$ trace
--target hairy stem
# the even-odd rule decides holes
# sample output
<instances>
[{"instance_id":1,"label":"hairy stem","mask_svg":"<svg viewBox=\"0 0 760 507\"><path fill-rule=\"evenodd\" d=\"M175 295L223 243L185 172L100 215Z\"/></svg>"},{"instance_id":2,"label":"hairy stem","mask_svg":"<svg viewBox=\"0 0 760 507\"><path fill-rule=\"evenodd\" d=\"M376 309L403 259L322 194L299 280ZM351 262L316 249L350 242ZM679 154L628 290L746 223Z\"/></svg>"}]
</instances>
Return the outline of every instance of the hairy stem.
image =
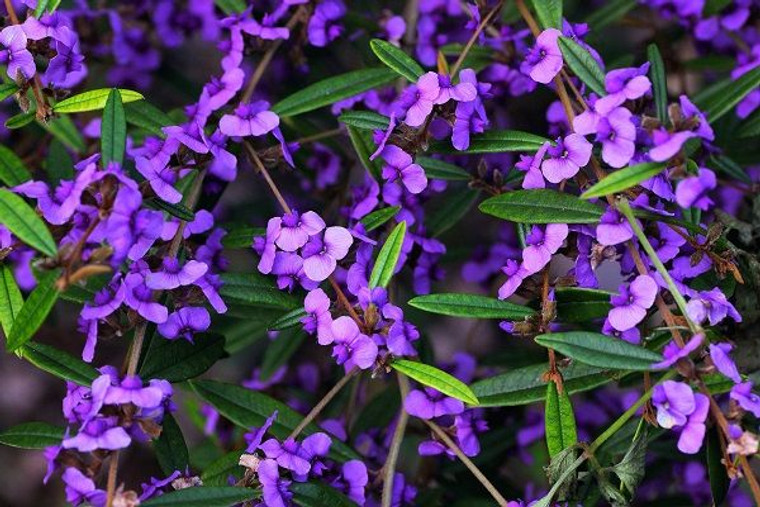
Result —
<instances>
[{"instance_id":1,"label":"hairy stem","mask_svg":"<svg viewBox=\"0 0 760 507\"><path fill-rule=\"evenodd\" d=\"M388 455L385 463L383 467L383 485L381 507L391 507L392 503L392 499L394 476L400 448L405 432L409 416L404 407L404 401L410 391L408 378L402 374L397 372L397 376L401 395L401 405L397 422L390 446Z\"/></svg>"}]
</instances>

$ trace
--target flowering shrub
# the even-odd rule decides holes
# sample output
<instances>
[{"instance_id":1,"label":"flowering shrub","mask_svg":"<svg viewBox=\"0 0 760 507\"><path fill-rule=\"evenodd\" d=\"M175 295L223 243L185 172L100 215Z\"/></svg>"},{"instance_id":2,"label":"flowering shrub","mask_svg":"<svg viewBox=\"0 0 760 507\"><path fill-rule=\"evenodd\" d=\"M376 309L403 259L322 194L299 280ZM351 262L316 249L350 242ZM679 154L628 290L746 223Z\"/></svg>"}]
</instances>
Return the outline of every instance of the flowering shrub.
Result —
<instances>
[{"instance_id":1,"label":"flowering shrub","mask_svg":"<svg viewBox=\"0 0 760 507\"><path fill-rule=\"evenodd\" d=\"M560 0L355 2L324 0L85 2L6 0L1 31L0 226L0 322L7 352L65 382L62 417L2 428L1 444L41 450L48 467L43 480L59 482L69 504L94 506L353 505L577 505L646 503L760 505L760 486L752 466L758 447L760 396L756 396L760 213L760 60L759 3L751 1L612 0L564 3ZM152 449L153 468L127 467L137 451Z\"/></svg>"}]
</instances>

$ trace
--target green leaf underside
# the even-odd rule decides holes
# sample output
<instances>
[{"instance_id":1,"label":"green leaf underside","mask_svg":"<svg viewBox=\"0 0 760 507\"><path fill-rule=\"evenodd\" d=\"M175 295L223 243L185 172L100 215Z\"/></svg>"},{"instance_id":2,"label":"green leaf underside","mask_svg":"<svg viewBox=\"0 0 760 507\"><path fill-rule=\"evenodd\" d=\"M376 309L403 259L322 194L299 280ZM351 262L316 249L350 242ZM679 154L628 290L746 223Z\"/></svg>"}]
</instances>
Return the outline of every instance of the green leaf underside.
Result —
<instances>
[{"instance_id":1,"label":"green leaf underside","mask_svg":"<svg viewBox=\"0 0 760 507\"><path fill-rule=\"evenodd\" d=\"M623 191L633 187L646 180L655 176L664 170L666 166L662 163L650 162L646 162L624 168L609 174L583 193L580 198L587 199L609 195Z\"/></svg>"},{"instance_id":2,"label":"green leaf underside","mask_svg":"<svg viewBox=\"0 0 760 507\"><path fill-rule=\"evenodd\" d=\"M219 360L225 357L225 340L222 335L213 333L202 333L194 336L194 344L181 337L175 340L168 340L161 337L155 337L151 342L139 371L140 376L145 379L163 379L173 382L179 382L196 377L209 369Z\"/></svg>"},{"instance_id":3,"label":"green leaf underside","mask_svg":"<svg viewBox=\"0 0 760 507\"><path fill-rule=\"evenodd\" d=\"M391 364L392 368L425 385L433 388L444 394L460 400L471 405L478 405L478 399L468 386L451 375L435 367L420 362L400 359L401 360L394 360Z\"/></svg>"},{"instance_id":4,"label":"green leaf underside","mask_svg":"<svg viewBox=\"0 0 760 507\"><path fill-rule=\"evenodd\" d=\"M56 287L56 283L58 276L58 270L52 270L39 277L38 284L23 305L17 315L10 333L7 338L7 351L13 352L29 341L43 323L58 298L59 292Z\"/></svg>"},{"instance_id":5,"label":"green leaf underside","mask_svg":"<svg viewBox=\"0 0 760 507\"><path fill-rule=\"evenodd\" d=\"M183 471L188 467L189 459L189 452L183 434L174 417L170 414L166 414L163 419L161 424L162 428L161 433L158 439L154 440L154 448L158 462L165 475L170 475L177 470Z\"/></svg>"},{"instance_id":6,"label":"green leaf underside","mask_svg":"<svg viewBox=\"0 0 760 507\"><path fill-rule=\"evenodd\" d=\"M65 433L65 428L42 422L29 422L20 424L0 433L0 444L8 446L26 449L43 449L49 446L60 445Z\"/></svg>"},{"instance_id":7,"label":"green leaf underside","mask_svg":"<svg viewBox=\"0 0 760 507\"><path fill-rule=\"evenodd\" d=\"M605 81L605 75L600 66L588 51L573 40L567 37L561 36L558 40L559 46L564 58L566 64L580 80L590 87L589 88L600 96L606 96Z\"/></svg>"},{"instance_id":8,"label":"green leaf underside","mask_svg":"<svg viewBox=\"0 0 760 507\"><path fill-rule=\"evenodd\" d=\"M651 370L653 364L663 360L659 354L639 346L634 345L617 338L597 333L581 331L572 331L568 332L538 335L535 340L538 344L555 350L571 358L589 365L604 368L624 370Z\"/></svg>"},{"instance_id":9,"label":"green leaf underside","mask_svg":"<svg viewBox=\"0 0 760 507\"><path fill-rule=\"evenodd\" d=\"M167 493L141 503L141 507L228 507L246 501L258 498L260 494L259 491L249 488L228 486L204 487L193 487Z\"/></svg>"},{"instance_id":10,"label":"green leaf underside","mask_svg":"<svg viewBox=\"0 0 760 507\"><path fill-rule=\"evenodd\" d=\"M565 449L577 443L577 436L576 423L571 402L566 389L560 394L554 381L547 384L545 408L545 425L547 446L551 457L555 456Z\"/></svg>"},{"instance_id":11,"label":"green leaf underside","mask_svg":"<svg viewBox=\"0 0 760 507\"><path fill-rule=\"evenodd\" d=\"M563 0L533 0L532 2L538 19L540 22L543 28L552 28L561 29L562 27Z\"/></svg>"},{"instance_id":12,"label":"green leaf underside","mask_svg":"<svg viewBox=\"0 0 760 507\"><path fill-rule=\"evenodd\" d=\"M431 313L466 318L513 320L522 320L536 313L533 309L490 297L475 294L455 293L441 293L418 296L412 299L407 303L413 307Z\"/></svg>"},{"instance_id":13,"label":"green leaf underside","mask_svg":"<svg viewBox=\"0 0 760 507\"><path fill-rule=\"evenodd\" d=\"M532 189L530 190L517 190L489 198L479 205L480 211L498 218L518 223L535 224L562 223L572 224L597 223L605 211L602 207L569 194L547 189Z\"/></svg>"},{"instance_id":14,"label":"green leaf underside","mask_svg":"<svg viewBox=\"0 0 760 507\"><path fill-rule=\"evenodd\" d=\"M399 223L391 232L379 252L369 279L369 288L382 287L386 287L394 274L406 233L406 221Z\"/></svg>"},{"instance_id":15,"label":"green leaf underside","mask_svg":"<svg viewBox=\"0 0 760 507\"><path fill-rule=\"evenodd\" d=\"M19 196L6 189L0 189L0 222L22 241L26 244L51 257L55 256L57 252L57 246L45 224L30 206Z\"/></svg>"},{"instance_id":16,"label":"green leaf underside","mask_svg":"<svg viewBox=\"0 0 760 507\"><path fill-rule=\"evenodd\" d=\"M73 113L102 110L105 107L112 88L102 88L81 93L65 99L59 102L53 106L53 111L57 113ZM128 103L144 99L143 95L136 91L124 89L118 89L123 103Z\"/></svg>"}]
</instances>

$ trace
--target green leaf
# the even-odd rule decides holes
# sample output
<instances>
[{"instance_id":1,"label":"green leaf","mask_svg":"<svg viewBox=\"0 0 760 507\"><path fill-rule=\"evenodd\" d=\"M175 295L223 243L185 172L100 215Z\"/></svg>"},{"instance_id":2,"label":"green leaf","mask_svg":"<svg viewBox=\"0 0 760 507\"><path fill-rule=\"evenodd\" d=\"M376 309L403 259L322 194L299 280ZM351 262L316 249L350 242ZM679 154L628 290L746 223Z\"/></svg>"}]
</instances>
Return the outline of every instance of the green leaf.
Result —
<instances>
[{"instance_id":1,"label":"green leaf","mask_svg":"<svg viewBox=\"0 0 760 507\"><path fill-rule=\"evenodd\" d=\"M31 175L24 165L22 161L14 152L4 145L0 144L0 182L10 187L21 184L31 179Z\"/></svg>"},{"instance_id":2,"label":"green leaf","mask_svg":"<svg viewBox=\"0 0 760 507\"><path fill-rule=\"evenodd\" d=\"M7 119L4 124L7 129L18 129L23 127L29 124L35 120L36 112L34 111L30 111L17 114Z\"/></svg>"},{"instance_id":3,"label":"green leaf","mask_svg":"<svg viewBox=\"0 0 760 507\"><path fill-rule=\"evenodd\" d=\"M258 498L260 494L258 490L248 488L228 486L208 487L204 486L202 487L192 487L175 491L169 492L141 503L141 507L227 507Z\"/></svg>"},{"instance_id":4,"label":"green leaf","mask_svg":"<svg viewBox=\"0 0 760 507\"><path fill-rule=\"evenodd\" d=\"M653 364L662 361L662 357L658 354L645 348L628 343L618 338L597 333L581 331L566 332L540 335L535 338L536 342L544 347L551 348L571 358L589 365L604 368L624 370L651 370Z\"/></svg>"},{"instance_id":5,"label":"green leaf","mask_svg":"<svg viewBox=\"0 0 760 507\"><path fill-rule=\"evenodd\" d=\"M75 113L100 110L105 107L112 88L102 88L81 93L65 99L59 102L53 106L53 111L57 113ZM136 91L125 89L118 89L121 99L124 104L144 99L143 95Z\"/></svg>"},{"instance_id":6,"label":"green leaf","mask_svg":"<svg viewBox=\"0 0 760 507\"><path fill-rule=\"evenodd\" d=\"M455 225L463 218L467 215L470 210L480 197L480 190L473 190L467 187L453 195L448 196L444 204L429 216L427 224L428 228L432 237L438 237Z\"/></svg>"},{"instance_id":7,"label":"green leaf","mask_svg":"<svg viewBox=\"0 0 760 507\"><path fill-rule=\"evenodd\" d=\"M122 164L126 147L126 120L124 108L119 90L114 87L109 94L104 108L101 127L101 148L102 164L104 168L111 162Z\"/></svg>"},{"instance_id":8,"label":"green leaf","mask_svg":"<svg viewBox=\"0 0 760 507\"><path fill-rule=\"evenodd\" d=\"M328 78L308 86L289 96L272 106L272 111L282 117L294 116L305 113L356 95L388 83L396 78L396 73L387 68L368 68L349 72L344 74Z\"/></svg>"},{"instance_id":9,"label":"green leaf","mask_svg":"<svg viewBox=\"0 0 760 507\"><path fill-rule=\"evenodd\" d=\"M226 356L225 349L225 340L222 335L214 333L202 333L194 337L194 344L182 338L175 340L169 340L156 335L151 342L139 371L140 376L145 379L164 379L174 383L194 378L206 371L219 360Z\"/></svg>"},{"instance_id":10,"label":"green leaf","mask_svg":"<svg viewBox=\"0 0 760 507\"><path fill-rule=\"evenodd\" d=\"M185 206L179 203L175 204L170 203L158 198L156 198L149 201L148 204L153 206L158 209L162 210L179 219L188 222L194 220L195 216L194 212Z\"/></svg>"},{"instance_id":11,"label":"green leaf","mask_svg":"<svg viewBox=\"0 0 760 507\"><path fill-rule=\"evenodd\" d=\"M234 302L260 307L290 310L302 307L302 303L297 296L279 290L273 281L264 276L257 273L225 273L221 274L223 285L220 290L221 297L229 298Z\"/></svg>"},{"instance_id":12,"label":"green leaf","mask_svg":"<svg viewBox=\"0 0 760 507\"><path fill-rule=\"evenodd\" d=\"M585 322L606 317L611 309L610 298L612 293L602 290L578 288L574 287L557 287L555 291L557 317L561 322L572 323Z\"/></svg>"},{"instance_id":13,"label":"green leaf","mask_svg":"<svg viewBox=\"0 0 760 507\"><path fill-rule=\"evenodd\" d=\"M342 113L338 118L338 120L348 126L360 129L371 130L385 130L388 128L390 119L383 115L370 111L351 111L350 110Z\"/></svg>"},{"instance_id":14,"label":"green leaf","mask_svg":"<svg viewBox=\"0 0 760 507\"><path fill-rule=\"evenodd\" d=\"M668 120L667 107L668 101L667 82L665 74L665 66L660 52L656 44L653 43L648 46L648 59L650 63L650 75L656 108L658 118L663 125L667 124Z\"/></svg>"},{"instance_id":15,"label":"green leaf","mask_svg":"<svg viewBox=\"0 0 760 507\"><path fill-rule=\"evenodd\" d=\"M624 168L609 174L595 184L581 195L581 199L587 199L609 195L623 191L635 186L644 181L655 176L664 170L666 166L665 164L656 162L646 162Z\"/></svg>"},{"instance_id":16,"label":"green leaf","mask_svg":"<svg viewBox=\"0 0 760 507\"><path fill-rule=\"evenodd\" d=\"M399 257L406 233L406 222L404 221L397 224L388 236L379 253L376 260L370 276L369 283L369 288L382 287L386 287L390 281L395 272Z\"/></svg>"},{"instance_id":17,"label":"green leaf","mask_svg":"<svg viewBox=\"0 0 760 507\"><path fill-rule=\"evenodd\" d=\"M6 347L9 352L13 352L30 340L42 324L57 300L59 292L56 286L58 271L54 270L46 273L39 278L37 287L31 293L18 313L10 333L7 337Z\"/></svg>"},{"instance_id":18,"label":"green leaf","mask_svg":"<svg viewBox=\"0 0 760 507\"><path fill-rule=\"evenodd\" d=\"M707 166L723 173L730 177L744 182L751 185L753 182L742 167L731 159L724 155L713 155L708 159Z\"/></svg>"},{"instance_id":19,"label":"green leaf","mask_svg":"<svg viewBox=\"0 0 760 507\"><path fill-rule=\"evenodd\" d=\"M365 227L368 232L376 229L395 217L400 210L402 206L393 206L376 210L363 217L360 221Z\"/></svg>"},{"instance_id":20,"label":"green leaf","mask_svg":"<svg viewBox=\"0 0 760 507\"><path fill-rule=\"evenodd\" d=\"M471 177L470 173L456 165L437 159L429 157L419 156L414 161L424 169L426 174L429 179L435 179L457 181L469 181Z\"/></svg>"},{"instance_id":21,"label":"green leaf","mask_svg":"<svg viewBox=\"0 0 760 507\"><path fill-rule=\"evenodd\" d=\"M222 245L226 248L232 249L237 248L252 248L254 237L259 236L264 236L266 232L264 228L238 224L226 224L222 227L228 232L222 239Z\"/></svg>"},{"instance_id":22,"label":"green leaf","mask_svg":"<svg viewBox=\"0 0 760 507\"><path fill-rule=\"evenodd\" d=\"M29 341L20 349L22 357L33 364L40 369L48 372L64 380L68 380L83 386L90 386L92 382L99 374L97 370L91 365L63 351L57 349L51 346L31 341Z\"/></svg>"},{"instance_id":23,"label":"green leaf","mask_svg":"<svg viewBox=\"0 0 760 507\"><path fill-rule=\"evenodd\" d=\"M369 402L365 404L359 413L351 427L351 434L353 438L362 433L372 428L384 428L390 425L392 421L397 415L400 405L401 397L398 389L385 389L376 394Z\"/></svg>"},{"instance_id":24,"label":"green leaf","mask_svg":"<svg viewBox=\"0 0 760 507\"><path fill-rule=\"evenodd\" d=\"M15 280L11 266L4 264L0 264L0 324L5 336L9 336L14 322L22 307L24 302L21 292Z\"/></svg>"},{"instance_id":25,"label":"green leaf","mask_svg":"<svg viewBox=\"0 0 760 507\"><path fill-rule=\"evenodd\" d=\"M65 428L42 422L29 422L20 424L0 433L0 444L13 447L27 449L43 449L50 446L59 445L64 438Z\"/></svg>"},{"instance_id":26,"label":"green leaf","mask_svg":"<svg viewBox=\"0 0 760 507\"><path fill-rule=\"evenodd\" d=\"M758 109L742 122L737 129L737 136L740 138L746 138L760 136L760 109Z\"/></svg>"},{"instance_id":27,"label":"green leaf","mask_svg":"<svg viewBox=\"0 0 760 507\"><path fill-rule=\"evenodd\" d=\"M577 77L587 85L593 91L601 96L606 95L605 84L605 74L599 65L589 52L572 39L562 36L558 40L560 49L564 57L565 62Z\"/></svg>"},{"instance_id":28,"label":"green leaf","mask_svg":"<svg viewBox=\"0 0 760 507\"><path fill-rule=\"evenodd\" d=\"M647 426L642 419L639 425L639 429L636 434L621 462L612 467L613 472L617 475L621 482L621 486L633 495L637 486L645 476L647 437L648 432Z\"/></svg>"},{"instance_id":29,"label":"green leaf","mask_svg":"<svg viewBox=\"0 0 760 507\"><path fill-rule=\"evenodd\" d=\"M370 47L379 60L392 70L412 83L415 83L424 72L424 69L411 57L398 47L386 41L378 39L372 39L370 42Z\"/></svg>"},{"instance_id":30,"label":"green leaf","mask_svg":"<svg viewBox=\"0 0 760 507\"><path fill-rule=\"evenodd\" d=\"M174 418L170 413L166 413L161 423L162 429L159 438L154 440L154 448L159 465L166 476L170 475L178 470L183 473L188 466L189 462L189 452L183 435L181 429Z\"/></svg>"},{"instance_id":31,"label":"green leaf","mask_svg":"<svg viewBox=\"0 0 760 507\"><path fill-rule=\"evenodd\" d=\"M40 18L43 14L48 6L49 0L37 0L37 2L36 6L34 10L34 17L36 18Z\"/></svg>"},{"instance_id":32,"label":"green leaf","mask_svg":"<svg viewBox=\"0 0 760 507\"><path fill-rule=\"evenodd\" d=\"M59 140L55 139L50 144L47 157L45 163L45 170L48 175L47 181L53 186L57 186L63 180L72 180L75 178L74 167L74 163L65 146Z\"/></svg>"},{"instance_id":33,"label":"green leaf","mask_svg":"<svg viewBox=\"0 0 760 507\"><path fill-rule=\"evenodd\" d=\"M0 189L0 222L23 242L50 257L55 257L57 253L57 246L45 224L32 208L19 196L5 189Z\"/></svg>"},{"instance_id":34,"label":"green leaf","mask_svg":"<svg viewBox=\"0 0 760 507\"><path fill-rule=\"evenodd\" d=\"M760 67L756 67L735 80L729 82L729 93L717 93L709 96L707 99L697 102L697 106L704 111L709 122L712 123L733 109L735 105L741 101L746 95L760 87Z\"/></svg>"},{"instance_id":35,"label":"green leaf","mask_svg":"<svg viewBox=\"0 0 760 507\"><path fill-rule=\"evenodd\" d=\"M279 368L287 362L300 347L307 335L300 329L296 329L289 332L280 334L272 341L268 344L262 360L260 375L260 379L264 381L268 380Z\"/></svg>"},{"instance_id":36,"label":"green leaf","mask_svg":"<svg viewBox=\"0 0 760 507\"><path fill-rule=\"evenodd\" d=\"M371 133L367 130L348 126L347 131L352 144L359 160L362 165L376 181L383 182L381 175L382 171L381 163L377 160L369 160L369 158L375 150L374 144L371 138Z\"/></svg>"},{"instance_id":37,"label":"green leaf","mask_svg":"<svg viewBox=\"0 0 760 507\"><path fill-rule=\"evenodd\" d=\"M551 28L562 29L562 22L563 0L531 0L536 13L537 17L541 25L544 29Z\"/></svg>"},{"instance_id":38,"label":"green leaf","mask_svg":"<svg viewBox=\"0 0 760 507\"><path fill-rule=\"evenodd\" d=\"M480 211L501 219L519 223L534 224L563 223L572 224L597 223L605 211L602 207L569 194L548 189L530 189L513 191L489 198L479 205Z\"/></svg>"},{"instance_id":39,"label":"green leaf","mask_svg":"<svg viewBox=\"0 0 760 507\"><path fill-rule=\"evenodd\" d=\"M577 432L575 419L572 404L566 390L559 393L555 382L550 382L547 384L545 408L545 431L546 441L550 457L554 457L567 448L577 444Z\"/></svg>"},{"instance_id":40,"label":"green leaf","mask_svg":"<svg viewBox=\"0 0 760 507\"><path fill-rule=\"evenodd\" d=\"M201 475L202 482L206 486L223 486L228 484L228 478L233 475L238 481L243 475L243 467L239 465L239 460L242 452L238 450L225 454L206 467Z\"/></svg>"},{"instance_id":41,"label":"green leaf","mask_svg":"<svg viewBox=\"0 0 760 507\"><path fill-rule=\"evenodd\" d=\"M342 493L336 489L320 482L295 482L290 485L289 489L294 493L293 500L296 505L307 507L355 507L357 504L350 500Z\"/></svg>"},{"instance_id":42,"label":"green leaf","mask_svg":"<svg viewBox=\"0 0 760 507\"><path fill-rule=\"evenodd\" d=\"M620 19L631 10L635 8L637 4L637 0L612 0L595 9L594 9L585 21L593 28L592 34L598 31L606 26L615 22Z\"/></svg>"},{"instance_id":43,"label":"green leaf","mask_svg":"<svg viewBox=\"0 0 760 507\"><path fill-rule=\"evenodd\" d=\"M274 411L278 411L278 415L271 428L271 433L278 438L285 439L299 423L303 420L303 416L285 404L262 393L251 390L241 386L208 380L194 380L189 382L193 389L200 397L213 406L227 419L247 430L251 427L260 427ZM334 439L331 449L330 455L343 462L352 459L358 459L358 454L341 441ZM306 436L323 430L312 422L302 431Z\"/></svg>"},{"instance_id":44,"label":"green leaf","mask_svg":"<svg viewBox=\"0 0 760 507\"><path fill-rule=\"evenodd\" d=\"M146 100L142 100L126 104L124 107L127 123L131 124L159 137L164 138L165 134L161 128L175 124L169 116Z\"/></svg>"},{"instance_id":45,"label":"green leaf","mask_svg":"<svg viewBox=\"0 0 760 507\"><path fill-rule=\"evenodd\" d=\"M433 366L416 361L398 359L391 362L391 367L422 384L433 388L448 396L458 399L471 405L479 405L478 399L468 386L451 375Z\"/></svg>"},{"instance_id":46,"label":"green leaf","mask_svg":"<svg viewBox=\"0 0 760 507\"><path fill-rule=\"evenodd\" d=\"M712 426L707 431L705 460L706 459L711 494L713 499L713 505L720 506L724 504L730 485L730 480L727 474L725 465L722 463L723 455L720 444L718 430L716 426Z\"/></svg>"},{"instance_id":47,"label":"green leaf","mask_svg":"<svg viewBox=\"0 0 760 507\"><path fill-rule=\"evenodd\" d=\"M513 152L536 152L548 139L542 137L534 134L515 130L492 130L484 133L475 135L471 137L469 147L465 150L457 150L452 146L448 140L431 143L430 151L448 154L479 154Z\"/></svg>"},{"instance_id":48,"label":"green leaf","mask_svg":"<svg viewBox=\"0 0 760 507\"><path fill-rule=\"evenodd\" d=\"M17 84L13 82L6 83L0 84L0 101L4 100L18 91L19 89Z\"/></svg>"},{"instance_id":49,"label":"green leaf","mask_svg":"<svg viewBox=\"0 0 760 507\"><path fill-rule=\"evenodd\" d=\"M545 374L548 370L548 364L543 363L515 369L474 383L471 387L483 407L514 406L529 404L545 400L546 386ZM579 363L574 362L565 368L560 367L560 371L563 377L563 385L568 394L572 394L589 390L611 381L613 377L604 370Z\"/></svg>"},{"instance_id":50,"label":"green leaf","mask_svg":"<svg viewBox=\"0 0 760 507\"><path fill-rule=\"evenodd\" d=\"M459 293L442 293L418 296L408 301L409 306L428 312L456 317L486 319L513 320L522 320L536 313L533 309L483 295Z\"/></svg>"},{"instance_id":51,"label":"green leaf","mask_svg":"<svg viewBox=\"0 0 760 507\"><path fill-rule=\"evenodd\" d=\"M82 153L86 151L86 147L84 139L71 118L67 116L60 116L50 120L46 123L38 122L44 129L70 149L78 153Z\"/></svg>"},{"instance_id":52,"label":"green leaf","mask_svg":"<svg viewBox=\"0 0 760 507\"><path fill-rule=\"evenodd\" d=\"M284 314L269 323L267 327L269 331L280 331L301 325L301 321L307 314L304 308L297 308Z\"/></svg>"},{"instance_id":53,"label":"green leaf","mask_svg":"<svg viewBox=\"0 0 760 507\"><path fill-rule=\"evenodd\" d=\"M214 4L222 10L228 16L244 12L247 6L244 0L214 0Z\"/></svg>"}]
</instances>

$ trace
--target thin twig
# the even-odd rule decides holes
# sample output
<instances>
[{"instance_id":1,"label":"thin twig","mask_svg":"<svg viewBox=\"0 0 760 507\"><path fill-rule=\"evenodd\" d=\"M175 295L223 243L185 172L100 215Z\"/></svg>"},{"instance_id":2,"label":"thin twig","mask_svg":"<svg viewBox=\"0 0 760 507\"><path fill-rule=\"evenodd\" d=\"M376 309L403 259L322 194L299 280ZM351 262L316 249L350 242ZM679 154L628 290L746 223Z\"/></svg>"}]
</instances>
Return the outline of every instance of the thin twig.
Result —
<instances>
[{"instance_id":1,"label":"thin twig","mask_svg":"<svg viewBox=\"0 0 760 507\"><path fill-rule=\"evenodd\" d=\"M242 144L251 161L255 164L260 173L262 174L270 189L285 213L292 214L292 210L283 197L270 175L268 171L258 156L254 148L246 141Z\"/></svg>"},{"instance_id":2,"label":"thin twig","mask_svg":"<svg viewBox=\"0 0 760 507\"><path fill-rule=\"evenodd\" d=\"M476 41L485 28L490 22L497 12L501 9L504 0L500 0L482 20L466 44L459 56L450 70L450 75L455 76Z\"/></svg>"},{"instance_id":3,"label":"thin twig","mask_svg":"<svg viewBox=\"0 0 760 507\"><path fill-rule=\"evenodd\" d=\"M397 376L401 395L401 404L398 419L390 445L389 452L383 467L383 481L382 500L381 507L390 507L392 503L394 476L400 448L405 432L409 416L404 407L404 401L409 392L409 380L402 374L397 372Z\"/></svg>"},{"instance_id":4,"label":"thin twig","mask_svg":"<svg viewBox=\"0 0 760 507\"><path fill-rule=\"evenodd\" d=\"M288 436L288 439L295 439L321 412L326 406L340 391L360 370L356 367L355 367L343 376L333 387L312 409Z\"/></svg>"},{"instance_id":5,"label":"thin twig","mask_svg":"<svg viewBox=\"0 0 760 507\"><path fill-rule=\"evenodd\" d=\"M120 450L114 450L111 454L108 472L107 483L107 491L106 506L111 507L113 503L116 487L116 482Z\"/></svg>"}]
</instances>

